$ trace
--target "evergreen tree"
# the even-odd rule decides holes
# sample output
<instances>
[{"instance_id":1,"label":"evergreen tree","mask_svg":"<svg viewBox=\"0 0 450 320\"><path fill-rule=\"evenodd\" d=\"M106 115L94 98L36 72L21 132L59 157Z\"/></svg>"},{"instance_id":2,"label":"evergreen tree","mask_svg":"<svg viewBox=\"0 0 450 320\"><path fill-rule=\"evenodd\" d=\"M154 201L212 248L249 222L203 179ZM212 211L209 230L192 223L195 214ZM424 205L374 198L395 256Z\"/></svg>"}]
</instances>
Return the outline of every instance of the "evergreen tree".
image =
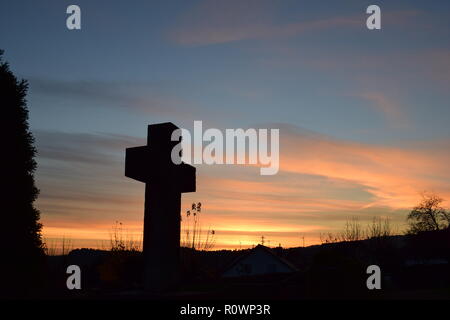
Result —
<instances>
[{"instance_id":1,"label":"evergreen tree","mask_svg":"<svg viewBox=\"0 0 450 320\"><path fill-rule=\"evenodd\" d=\"M2 60L3 51L0 50L0 93L2 157L2 200L0 210L0 222L2 226L0 233L1 260L0 267L2 279L0 281L1 295L26 295L28 291L34 287L42 281L42 265L44 254L39 218L40 214L33 204L37 197L39 192L35 185L34 172L36 168L34 139L29 129L28 120L28 112L26 98L28 87L27 80L18 80L10 70L9 64Z\"/></svg>"}]
</instances>

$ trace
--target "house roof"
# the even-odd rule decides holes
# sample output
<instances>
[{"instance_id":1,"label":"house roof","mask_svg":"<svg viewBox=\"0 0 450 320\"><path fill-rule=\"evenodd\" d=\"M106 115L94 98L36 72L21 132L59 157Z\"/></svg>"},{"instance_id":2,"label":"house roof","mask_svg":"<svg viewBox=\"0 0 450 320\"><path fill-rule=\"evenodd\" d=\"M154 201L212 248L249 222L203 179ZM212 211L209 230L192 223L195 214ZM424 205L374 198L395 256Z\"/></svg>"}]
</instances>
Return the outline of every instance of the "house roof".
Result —
<instances>
[{"instance_id":1,"label":"house roof","mask_svg":"<svg viewBox=\"0 0 450 320\"><path fill-rule=\"evenodd\" d=\"M287 260L277 255L273 250L268 247L258 244L258 245L246 253L242 255L236 259L227 267L226 267L222 273L226 272L232 268L242 260L251 255L257 250L262 250L270 255L281 263L288 267L293 272L298 271L298 269L291 263Z\"/></svg>"}]
</instances>

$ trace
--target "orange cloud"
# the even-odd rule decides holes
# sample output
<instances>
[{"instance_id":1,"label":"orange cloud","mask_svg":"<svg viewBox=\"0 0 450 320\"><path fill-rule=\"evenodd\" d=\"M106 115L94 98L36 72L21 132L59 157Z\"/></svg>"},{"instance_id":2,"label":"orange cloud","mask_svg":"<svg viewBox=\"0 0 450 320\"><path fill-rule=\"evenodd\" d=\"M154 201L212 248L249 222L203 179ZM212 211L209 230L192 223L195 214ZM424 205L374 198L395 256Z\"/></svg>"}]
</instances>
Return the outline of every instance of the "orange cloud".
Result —
<instances>
[{"instance_id":1,"label":"orange cloud","mask_svg":"<svg viewBox=\"0 0 450 320\"><path fill-rule=\"evenodd\" d=\"M450 162L450 141L444 141L445 147L430 151L404 147L389 147L338 140L314 135L291 134L282 143L282 147L286 152L282 154L280 162L281 170L299 173L319 175L336 179L341 179L354 182L367 187L368 192L374 195L374 200L367 206L387 206L395 208L404 207L411 207L417 201L418 193L424 190L433 190L439 192L445 197L450 197L450 176L447 167Z\"/></svg>"},{"instance_id":2,"label":"orange cloud","mask_svg":"<svg viewBox=\"0 0 450 320\"><path fill-rule=\"evenodd\" d=\"M197 192L183 195L182 215L192 202L202 201L204 209L201 214L201 223L204 229L210 227L216 230L217 248L246 246L258 243L262 234L272 240L272 245L299 246L299 233L306 237L307 244L317 243L320 233L339 230L347 218L358 216L364 224L374 216L389 216L397 223L404 223L407 210L419 200L419 192L426 190L435 191L450 200L450 173L447 166L450 161L450 141L446 139L419 143L405 142L399 146L384 146L336 139L279 124L281 140L280 171L276 176L260 176L257 166L198 166ZM44 171L40 177L42 194L38 201L38 206L41 211L45 237L55 239L63 236L80 240L76 246L84 246L88 242L109 241L109 234L115 221L121 221L129 232L138 238L142 231L144 185L122 177L123 163L117 162L106 168L81 163L72 171L69 166L60 168L64 175L59 175L58 165L54 164L55 176L47 176L51 171ZM59 160L61 164L68 160Z\"/></svg>"}]
</instances>

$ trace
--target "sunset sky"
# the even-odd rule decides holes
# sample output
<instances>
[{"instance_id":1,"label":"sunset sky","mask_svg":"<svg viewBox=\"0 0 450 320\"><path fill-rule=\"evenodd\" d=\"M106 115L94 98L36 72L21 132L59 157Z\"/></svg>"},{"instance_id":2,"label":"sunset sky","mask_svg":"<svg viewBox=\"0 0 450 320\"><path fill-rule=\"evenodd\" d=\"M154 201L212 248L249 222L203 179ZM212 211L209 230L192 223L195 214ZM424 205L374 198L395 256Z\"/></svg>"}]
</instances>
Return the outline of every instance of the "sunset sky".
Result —
<instances>
[{"instance_id":1,"label":"sunset sky","mask_svg":"<svg viewBox=\"0 0 450 320\"><path fill-rule=\"evenodd\" d=\"M119 220L128 236L140 240L143 224L144 184L124 177L125 148L146 144L147 124L169 121L191 130L194 120L202 120L204 128L280 128L280 171L275 176L261 176L255 166L197 165L197 192L183 195L183 212L193 202L202 201L201 223L205 230L210 227L216 231L216 249L247 247L258 244L262 236L272 245L300 246L304 236L306 245L319 243L319 234L339 231L348 219L356 216L364 226L374 217L390 217L399 232L405 228L407 211L417 203L423 190L433 191L450 201L450 1L264 1L131 1L26 1L0 2L0 47L16 75L29 81L28 103L31 127L38 149L36 183L41 192L36 205L40 210L44 237L50 242L63 237L71 239L73 247L108 247L111 229ZM66 7L71 4L80 5L82 14L82 30L70 31L66 28ZM382 30L369 31L366 27L366 8L372 4L380 5L382 14Z\"/></svg>"}]
</instances>

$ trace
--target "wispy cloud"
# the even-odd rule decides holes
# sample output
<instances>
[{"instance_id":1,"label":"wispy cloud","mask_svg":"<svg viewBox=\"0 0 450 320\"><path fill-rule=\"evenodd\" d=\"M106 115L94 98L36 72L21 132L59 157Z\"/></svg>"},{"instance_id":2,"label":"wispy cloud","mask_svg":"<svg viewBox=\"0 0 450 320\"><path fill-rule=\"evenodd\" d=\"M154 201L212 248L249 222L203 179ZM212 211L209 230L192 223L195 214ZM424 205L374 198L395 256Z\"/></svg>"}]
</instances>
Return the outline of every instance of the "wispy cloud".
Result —
<instances>
[{"instance_id":1,"label":"wispy cloud","mask_svg":"<svg viewBox=\"0 0 450 320\"><path fill-rule=\"evenodd\" d=\"M409 121L406 114L402 109L398 102L393 99L382 92L369 91L355 95L362 98L366 101L370 101L369 105L373 107L377 111L383 114L385 118L391 126L403 128L409 126Z\"/></svg>"},{"instance_id":2,"label":"wispy cloud","mask_svg":"<svg viewBox=\"0 0 450 320\"><path fill-rule=\"evenodd\" d=\"M120 109L137 113L150 113L182 117L199 110L193 103L184 99L180 98L169 88L162 84L148 83L129 83L109 81L100 81L74 80L70 81L64 80L36 78L29 79L31 94L52 99L64 99L64 105L70 104L74 104L81 108L111 108Z\"/></svg>"},{"instance_id":3,"label":"wispy cloud","mask_svg":"<svg viewBox=\"0 0 450 320\"><path fill-rule=\"evenodd\" d=\"M450 199L450 178L447 168L450 158L450 140L432 141L428 143L408 142L398 146L383 146L338 139L279 123L281 136L280 172L274 176L260 176L258 168L251 166L212 166L202 165L197 167L197 193L183 195L183 208L188 208L191 201L202 201L205 209L202 213L202 224L205 229L209 226L224 233L221 240L224 244L236 246L239 238L244 243L257 241L257 236L266 233L275 241L280 241L287 245L299 239L292 234L299 231L318 242L318 233L339 229L345 220L353 216L359 216L362 222L368 221L374 216L388 216L396 223L403 224L408 209L415 204L422 190L433 190ZM143 200L143 184L124 178L123 149L128 146L141 144L141 140L132 137L103 134L75 134L52 132L37 132L40 148L56 150L57 154L44 152L39 160L38 183L42 193L38 203L43 213L43 222L55 232L64 226L67 233L90 228L94 225L110 226L114 221L119 220L137 230L141 227ZM70 150L57 147L70 144ZM117 160L100 161L106 157ZM76 154L84 154L81 160Z\"/></svg>"},{"instance_id":4,"label":"wispy cloud","mask_svg":"<svg viewBox=\"0 0 450 320\"><path fill-rule=\"evenodd\" d=\"M181 45L189 45L194 46L216 44L251 39L261 39L291 37L306 33L337 28L354 27L365 28L365 16L363 12L361 15L326 17L322 19L308 20L302 20L289 23L280 23L275 21L272 4L264 1L216 1L204 1L182 16L178 26L169 31L169 37L175 42ZM418 11L409 11L387 12L383 15L383 21L388 25L409 23L412 17L416 16Z\"/></svg>"},{"instance_id":5,"label":"wispy cloud","mask_svg":"<svg viewBox=\"0 0 450 320\"><path fill-rule=\"evenodd\" d=\"M450 176L446 167L450 160L450 140L446 140L433 148L423 149L421 145L414 146L414 143L408 143L408 147L396 146L385 146L360 143L336 139L313 134L300 132L287 128L282 145L281 170L292 172L320 175L336 179L343 179L366 186L368 191L375 196L374 201L367 204L386 206L397 208L412 206L417 200L418 193L424 190L433 190L438 191L448 198L450 197Z\"/></svg>"},{"instance_id":6,"label":"wispy cloud","mask_svg":"<svg viewBox=\"0 0 450 320\"><path fill-rule=\"evenodd\" d=\"M290 37L311 31L316 31L331 28L357 25L362 23L359 18L344 17L342 18L336 18L312 21L301 22L284 25L244 25L238 26L234 25L222 26L214 28L207 26L196 27L191 29L182 28L172 33L172 39L179 44L184 45L204 45L231 42L240 40L269 38L280 37Z\"/></svg>"},{"instance_id":7,"label":"wispy cloud","mask_svg":"<svg viewBox=\"0 0 450 320\"><path fill-rule=\"evenodd\" d=\"M36 130L35 133L39 158L44 159L56 160L72 162L82 162L90 164L98 164L105 165L113 163L117 161L116 156L119 151L124 152L125 148L130 146L143 144L145 140L128 136L112 134L102 133L91 134L87 133L72 133L56 131Z\"/></svg>"},{"instance_id":8,"label":"wispy cloud","mask_svg":"<svg viewBox=\"0 0 450 320\"><path fill-rule=\"evenodd\" d=\"M442 86L446 91L450 85L450 49L435 49L424 53L417 56L416 61L417 64L424 68L424 72L431 78L442 85Z\"/></svg>"}]
</instances>

